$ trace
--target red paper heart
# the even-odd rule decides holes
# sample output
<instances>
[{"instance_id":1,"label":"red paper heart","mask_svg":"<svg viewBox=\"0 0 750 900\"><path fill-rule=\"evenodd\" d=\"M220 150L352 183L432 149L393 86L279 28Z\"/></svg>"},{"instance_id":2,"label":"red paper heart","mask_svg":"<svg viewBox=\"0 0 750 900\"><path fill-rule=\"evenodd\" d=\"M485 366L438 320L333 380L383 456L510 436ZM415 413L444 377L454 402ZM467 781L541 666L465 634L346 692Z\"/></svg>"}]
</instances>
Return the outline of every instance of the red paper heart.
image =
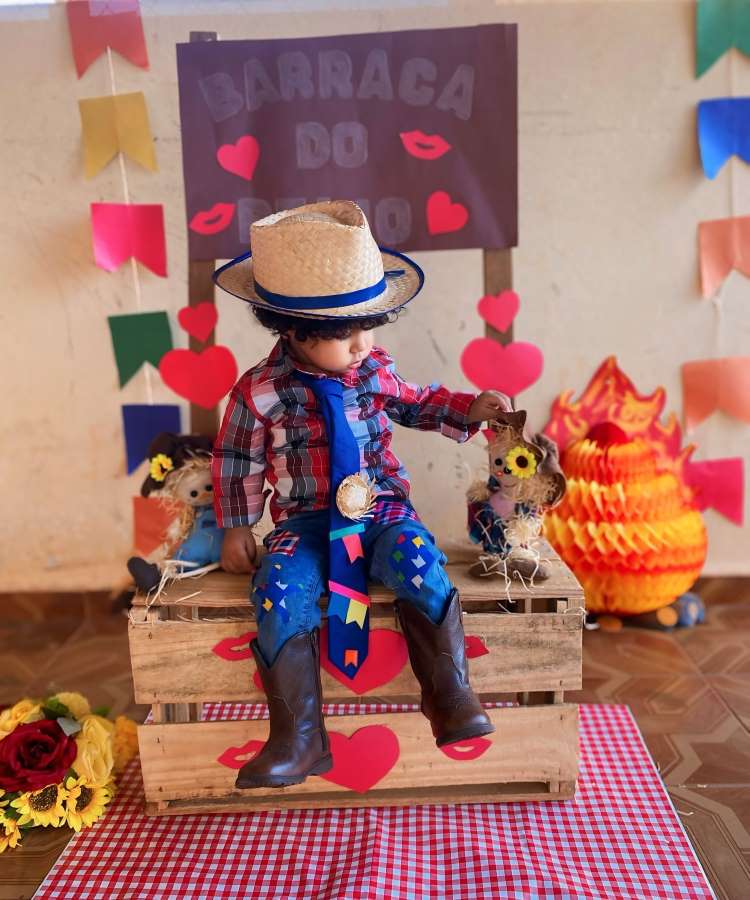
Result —
<instances>
[{"instance_id":1,"label":"red paper heart","mask_svg":"<svg viewBox=\"0 0 750 900\"><path fill-rule=\"evenodd\" d=\"M513 291L507 290L495 295L485 295L480 299L477 309L480 316L487 323L500 332L505 332L510 326L518 312L520 303L518 295Z\"/></svg>"},{"instance_id":2,"label":"red paper heart","mask_svg":"<svg viewBox=\"0 0 750 900\"><path fill-rule=\"evenodd\" d=\"M163 380L175 393L206 409L212 409L229 391L237 379L237 366L234 356L228 348L223 346L212 346L199 353L185 349L174 349L164 354L159 364L159 370Z\"/></svg>"},{"instance_id":3,"label":"red paper heart","mask_svg":"<svg viewBox=\"0 0 750 900\"><path fill-rule=\"evenodd\" d=\"M338 681L354 693L360 695L389 682L398 675L408 660L408 651L404 637L398 632L388 629L372 629L369 633L368 655L352 680L331 663L328 657L328 648L327 627L322 627L320 637L320 655L322 668Z\"/></svg>"},{"instance_id":4,"label":"red paper heart","mask_svg":"<svg viewBox=\"0 0 750 900\"><path fill-rule=\"evenodd\" d=\"M511 396L515 396L536 382L542 373L543 365L543 355L538 347L530 343L514 342L504 346L489 338L477 338L468 343L461 355L461 368L466 377L481 390L497 389Z\"/></svg>"},{"instance_id":5,"label":"red paper heart","mask_svg":"<svg viewBox=\"0 0 750 900\"><path fill-rule=\"evenodd\" d=\"M219 147L216 154L219 165L227 171L249 181L252 179L260 156L260 147L256 138L251 135L245 135L233 144L226 144Z\"/></svg>"},{"instance_id":6,"label":"red paper heart","mask_svg":"<svg viewBox=\"0 0 750 900\"><path fill-rule=\"evenodd\" d=\"M428 197L426 209L428 232L432 235L457 231L464 227L468 221L469 215L467 208L461 204L452 202L449 194L444 191L435 191Z\"/></svg>"},{"instance_id":7,"label":"red paper heart","mask_svg":"<svg viewBox=\"0 0 750 900\"><path fill-rule=\"evenodd\" d=\"M330 744L334 764L332 769L320 777L359 793L365 793L386 776L391 770L399 758L400 750L397 735L385 725L369 725L358 729L350 737L336 732L329 732Z\"/></svg>"},{"instance_id":8,"label":"red paper heart","mask_svg":"<svg viewBox=\"0 0 750 900\"><path fill-rule=\"evenodd\" d=\"M201 342L205 342L208 338L216 325L218 314L216 307L213 302L207 301L199 304L194 307L184 307L178 311L178 322L184 330Z\"/></svg>"},{"instance_id":9,"label":"red paper heart","mask_svg":"<svg viewBox=\"0 0 750 900\"><path fill-rule=\"evenodd\" d=\"M475 635L465 635L465 649L467 658L475 658L484 655L489 654L489 650L481 638Z\"/></svg>"}]
</instances>

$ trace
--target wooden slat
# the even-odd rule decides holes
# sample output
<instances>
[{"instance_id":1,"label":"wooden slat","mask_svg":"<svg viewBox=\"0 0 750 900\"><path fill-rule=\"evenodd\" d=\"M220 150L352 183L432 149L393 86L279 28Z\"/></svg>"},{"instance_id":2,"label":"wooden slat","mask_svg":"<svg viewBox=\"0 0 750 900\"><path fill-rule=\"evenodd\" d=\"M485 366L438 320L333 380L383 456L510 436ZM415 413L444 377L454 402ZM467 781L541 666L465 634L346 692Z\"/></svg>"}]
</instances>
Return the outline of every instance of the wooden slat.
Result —
<instances>
[{"instance_id":1,"label":"wooden slat","mask_svg":"<svg viewBox=\"0 0 750 900\"><path fill-rule=\"evenodd\" d=\"M150 816L167 815L210 814L272 811L283 808L310 809L332 806L338 808L431 805L478 803L567 801L575 797L576 781L550 782L524 782L415 788L405 791L400 789L386 790L366 795L366 803L358 794L344 794L328 795L324 793L308 798L297 796L273 798L253 798L240 793L228 797L193 800L147 801L144 812Z\"/></svg>"},{"instance_id":2,"label":"wooden slat","mask_svg":"<svg viewBox=\"0 0 750 900\"><path fill-rule=\"evenodd\" d=\"M213 572L199 578L173 582L160 596L154 605L195 605L203 607L230 607L247 605L249 594L249 575L233 575L223 572ZM468 568L477 559L477 549L468 547L451 553L446 569L452 582L458 588L463 605L475 603L496 607L498 602L507 606L508 599L503 578L481 579L468 575ZM573 574L544 540L539 547L542 558L548 560L551 571L550 579L536 582L530 593L518 580L514 580L509 590L509 597L513 600L540 599L567 600L576 605L583 604L583 590ZM369 589L371 599L374 604L391 604L395 594L382 585L372 582ZM140 606L147 605L148 599L142 595L136 595L134 603Z\"/></svg>"},{"instance_id":3,"label":"wooden slat","mask_svg":"<svg viewBox=\"0 0 750 900\"><path fill-rule=\"evenodd\" d=\"M238 639L233 646L247 647L247 634L256 627L249 617L244 623L187 623L170 621L129 626L136 703L229 701L263 702L263 696L253 685L254 664L249 658L226 660L212 650L223 639ZM581 634L578 620L568 616L531 615L527 616L508 616L485 614L467 614L464 619L466 634L479 636L491 652L469 660L472 683L478 692L489 695L522 691L578 690L581 686ZM359 696L324 671L323 686L327 701L350 701L360 696L393 698L417 695L417 684L407 662L396 678ZM385 627L395 630L392 619L376 618L372 622L373 630Z\"/></svg>"},{"instance_id":4,"label":"wooden slat","mask_svg":"<svg viewBox=\"0 0 750 900\"><path fill-rule=\"evenodd\" d=\"M252 683L256 665L251 658L226 659L213 651L220 641L230 640L233 648L248 651L248 633L256 629L255 621L250 617L248 604L248 618L244 621L227 623L163 621L129 625L129 635L136 703L191 703L211 701L265 702L264 694ZM487 696L522 691L546 691L577 690L581 688L581 631L579 618L571 615L546 615L464 614L465 634L479 636L490 652L468 660L474 690ZM364 694L357 694L323 669L322 676L324 696L328 702L354 702L361 696L389 698L418 696L418 685L407 660L399 673L388 683L373 687ZM375 629L401 630L384 608L374 612L371 624L373 647ZM373 655L363 665L378 664Z\"/></svg>"},{"instance_id":5,"label":"wooden slat","mask_svg":"<svg viewBox=\"0 0 750 900\"><path fill-rule=\"evenodd\" d=\"M234 787L237 769L217 761L226 750L245 747L250 740L266 740L269 722L263 720L139 725L138 734L146 800L153 802L172 800L190 801L241 797L246 804L269 803L275 808L298 805L317 806L370 805L387 796L389 803L410 802L414 790L456 788L458 803L464 791L474 802L495 800L499 785L576 781L578 772L577 705L555 707L510 707L487 710L497 730L485 752L476 759L452 759L435 746L428 722L420 713L399 713L329 717L326 722L329 731L350 736L363 727L377 725L389 727L398 738L399 754L392 768L364 795L321 777L311 777L301 784L285 788L238 791Z\"/></svg>"}]
</instances>

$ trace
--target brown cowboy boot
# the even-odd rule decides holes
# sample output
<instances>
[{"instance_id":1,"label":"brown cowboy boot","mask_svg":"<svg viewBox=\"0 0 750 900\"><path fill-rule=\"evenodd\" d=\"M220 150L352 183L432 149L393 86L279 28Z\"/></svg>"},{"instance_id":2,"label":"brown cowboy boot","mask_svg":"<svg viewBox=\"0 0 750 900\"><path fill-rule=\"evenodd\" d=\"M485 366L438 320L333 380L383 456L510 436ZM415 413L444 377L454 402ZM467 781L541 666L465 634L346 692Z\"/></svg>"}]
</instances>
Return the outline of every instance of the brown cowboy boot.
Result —
<instances>
[{"instance_id":1,"label":"brown cowboy boot","mask_svg":"<svg viewBox=\"0 0 750 900\"><path fill-rule=\"evenodd\" d=\"M406 639L411 664L422 690L421 710L430 722L438 747L443 745L494 732L494 727L469 684L464 635L458 591L454 587L449 598L448 608L440 624L436 625L411 602L398 598L395 603L402 630Z\"/></svg>"},{"instance_id":2,"label":"brown cowboy boot","mask_svg":"<svg viewBox=\"0 0 750 900\"><path fill-rule=\"evenodd\" d=\"M333 763L322 713L322 694L319 663L319 629L315 628L311 633L296 633L281 648L272 666L266 666L256 638L250 642L269 706L270 726L269 738L257 756L243 765L238 773L235 788L279 787L301 783L310 775L321 774L331 770Z\"/></svg>"}]
</instances>

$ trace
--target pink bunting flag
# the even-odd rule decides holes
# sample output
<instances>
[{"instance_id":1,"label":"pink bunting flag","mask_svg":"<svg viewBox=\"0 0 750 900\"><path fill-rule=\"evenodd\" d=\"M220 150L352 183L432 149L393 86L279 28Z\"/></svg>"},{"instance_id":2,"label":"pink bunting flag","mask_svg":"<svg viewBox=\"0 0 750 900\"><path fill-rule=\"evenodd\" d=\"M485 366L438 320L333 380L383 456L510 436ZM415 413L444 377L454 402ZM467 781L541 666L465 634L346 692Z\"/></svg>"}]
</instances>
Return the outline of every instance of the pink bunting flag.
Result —
<instances>
[{"instance_id":1,"label":"pink bunting flag","mask_svg":"<svg viewBox=\"0 0 750 900\"><path fill-rule=\"evenodd\" d=\"M125 261L133 257L159 276L167 277L166 249L163 208L160 204L91 203L91 217L95 260L97 265L108 271L114 271Z\"/></svg>"},{"instance_id":2,"label":"pink bunting flag","mask_svg":"<svg viewBox=\"0 0 750 900\"><path fill-rule=\"evenodd\" d=\"M685 463L684 472L685 479L695 492L696 500L701 510L712 508L737 525L742 526L744 522L744 460L738 457Z\"/></svg>"}]
</instances>

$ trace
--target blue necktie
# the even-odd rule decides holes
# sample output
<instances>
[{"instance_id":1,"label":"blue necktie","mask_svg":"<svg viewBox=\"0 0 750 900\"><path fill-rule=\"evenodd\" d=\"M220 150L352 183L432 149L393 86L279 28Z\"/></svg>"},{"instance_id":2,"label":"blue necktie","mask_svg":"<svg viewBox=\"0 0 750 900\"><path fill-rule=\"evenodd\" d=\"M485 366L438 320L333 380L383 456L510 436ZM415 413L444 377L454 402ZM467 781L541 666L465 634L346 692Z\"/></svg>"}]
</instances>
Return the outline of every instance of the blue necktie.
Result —
<instances>
[{"instance_id":1,"label":"blue necktie","mask_svg":"<svg viewBox=\"0 0 750 900\"><path fill-rule=\"evenodd\" d=\"M364 557L360 537L366 524L343 515L336 505L336 493L340 484L347 476L360 473L360 453L358 444L346 418L343 406L343 383L333 378L321 378L296 370L295 374L312 389L318 400L325 423L328 441L330 462L329 513L329 562L328 655L331 662L350 678L354 678L367 655L369 639L369 601Z\"/></svg>"}]
</instances>

